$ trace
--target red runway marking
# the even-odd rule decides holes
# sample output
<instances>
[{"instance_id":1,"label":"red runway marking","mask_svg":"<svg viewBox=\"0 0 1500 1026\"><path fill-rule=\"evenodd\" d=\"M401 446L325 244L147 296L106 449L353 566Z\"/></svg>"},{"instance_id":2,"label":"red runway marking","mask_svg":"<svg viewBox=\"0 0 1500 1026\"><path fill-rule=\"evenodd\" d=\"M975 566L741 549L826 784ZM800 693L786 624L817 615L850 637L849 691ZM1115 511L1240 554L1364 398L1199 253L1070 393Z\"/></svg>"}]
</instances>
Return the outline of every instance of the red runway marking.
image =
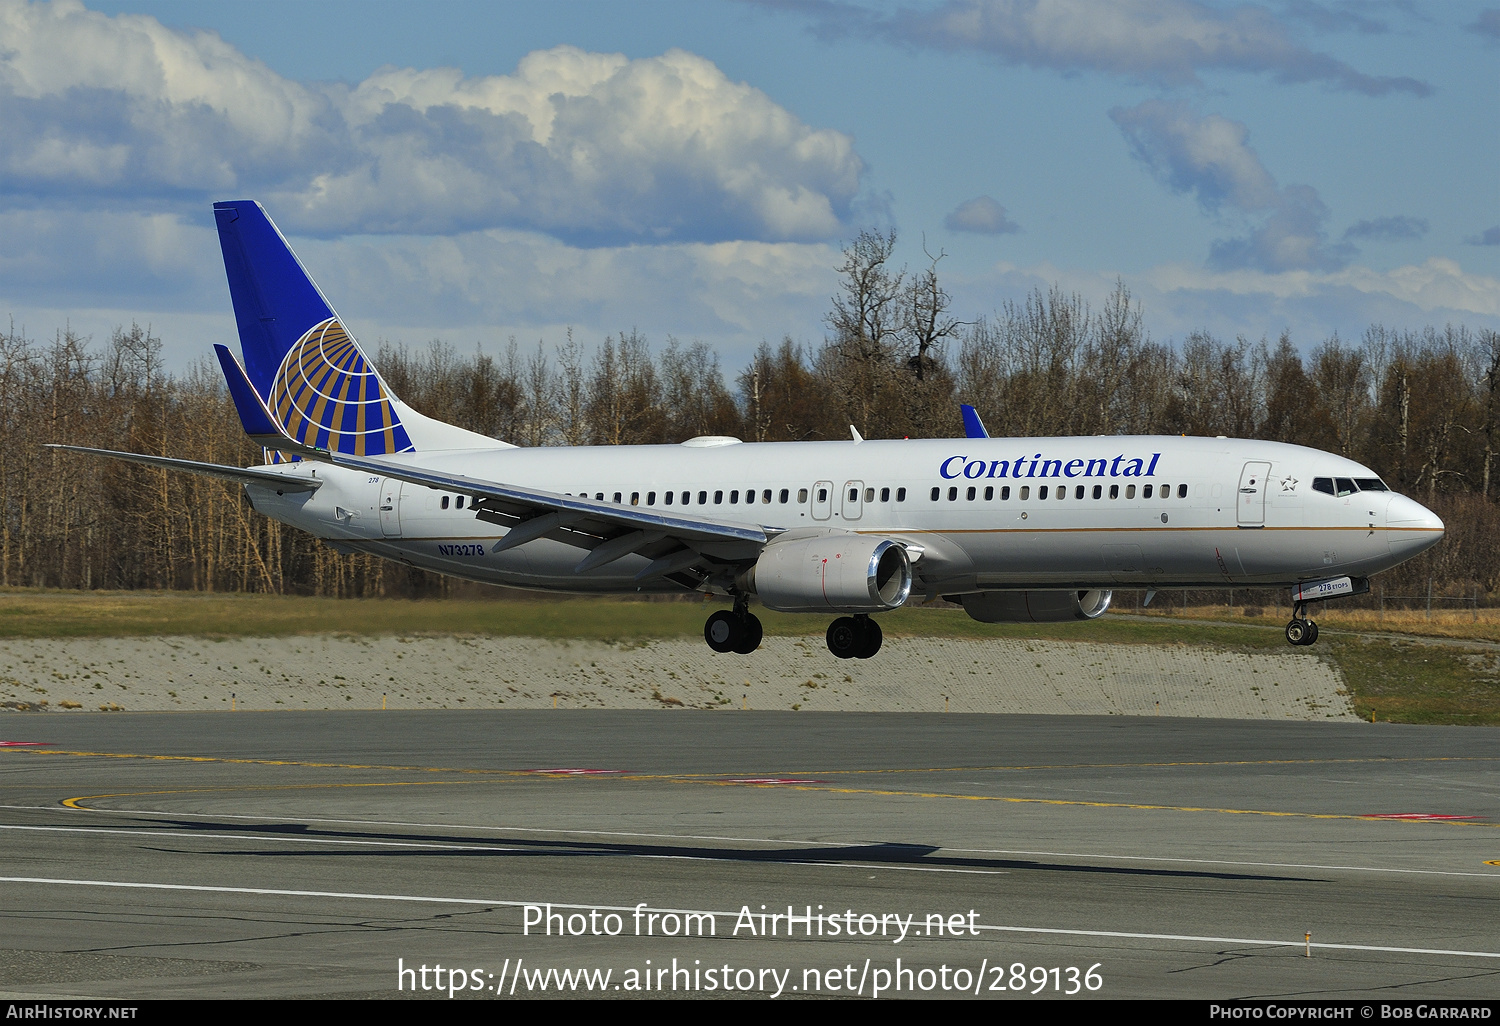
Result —
<instances>
[{"instance_id":1,"label":"red runway marking","mask_svg":"<svg viewBox=\"0 0 1500 1026\"><path fill-rule=\"evenodd\" d=\"M724 782L752 784L817 784L827 782L819 780L791 778L732 778Z\"/></svg>"},{"instance_id":2,"label":"red runway marking","mask_svg":"<svg viewBox=\"0 0 1500 1026\"><path fill-rule=\"evenodd\" d=\"M0 747L24 747L47 746L54 743L49 742L36 742L14 741L0 741Z\"/></svg>"}]
</instances>

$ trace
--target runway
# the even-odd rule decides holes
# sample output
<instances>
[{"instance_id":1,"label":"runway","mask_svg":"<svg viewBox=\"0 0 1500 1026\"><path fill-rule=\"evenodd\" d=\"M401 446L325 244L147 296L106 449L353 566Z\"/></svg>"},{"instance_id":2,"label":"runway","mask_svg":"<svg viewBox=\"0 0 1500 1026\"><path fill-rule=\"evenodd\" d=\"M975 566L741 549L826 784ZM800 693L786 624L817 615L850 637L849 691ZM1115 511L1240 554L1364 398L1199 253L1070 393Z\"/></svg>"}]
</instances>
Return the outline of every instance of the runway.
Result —
<instances>
[{"instance_id":1,"label":"runway","mask_svg":"<svg viewBox=\"0 0 1500 1026\"><path fill-rule=\"evenodd\" d=\"M13 715L0 720L0 740L50 745L0 748L1 992L8 996L177 997L415 997L674 996L1050 997L1491 998L1500 991L1500 749L1486 729L1162 718L912 714L436 710L360 712Z\"/></svg>"}]
</instances>

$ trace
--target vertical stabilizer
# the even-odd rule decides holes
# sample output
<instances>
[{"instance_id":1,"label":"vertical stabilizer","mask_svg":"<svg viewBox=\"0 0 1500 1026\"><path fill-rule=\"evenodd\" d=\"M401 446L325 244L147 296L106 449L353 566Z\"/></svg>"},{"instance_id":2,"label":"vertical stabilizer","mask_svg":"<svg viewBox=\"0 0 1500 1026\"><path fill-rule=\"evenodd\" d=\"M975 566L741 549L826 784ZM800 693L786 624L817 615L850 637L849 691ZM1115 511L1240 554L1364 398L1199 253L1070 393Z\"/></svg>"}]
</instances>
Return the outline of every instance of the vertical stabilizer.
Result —
<instances>
[{"instance_id":1,"label":"vertical stabilizer","mask_svg":"<svg viewBox=\"0 0 1500 1026\"><path fill-rule=\"evenodd\" d=\"M392 394L258 202L245 200L213 204L243 354L244 376L281 433L303 447L353 455L385 455L418 449L499 448L508 444L417 414Z\"/></svg>"}]
</instances>

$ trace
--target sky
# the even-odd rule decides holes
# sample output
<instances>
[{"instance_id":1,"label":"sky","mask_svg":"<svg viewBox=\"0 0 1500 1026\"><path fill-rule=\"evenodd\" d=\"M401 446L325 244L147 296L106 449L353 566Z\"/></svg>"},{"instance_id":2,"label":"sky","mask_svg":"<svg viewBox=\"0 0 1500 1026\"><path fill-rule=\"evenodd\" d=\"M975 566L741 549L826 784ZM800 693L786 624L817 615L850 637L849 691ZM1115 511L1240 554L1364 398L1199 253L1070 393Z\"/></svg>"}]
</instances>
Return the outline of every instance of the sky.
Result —
<instances>
[{"instance_id":1,"label":"sky","mask_svg":"<svg viewBox=\"0 0 1500 1026\"><path fill-rule=\"evenodd\" d=\"M259 199L358 339L420 346L437 337L462 350L561 344L569 329L587 346L620 331L713 344L732 375L762 340L821 341L843 246L863 229L897 231L897 262L917 270L934 258L960 318L973 321L1054 283L1098 306L1120 280L1136 296L1153 337L1172 342L1197 329L1253 341L1287 332L1305 353L1333 334L1356 340L1368 325L1500 327L1500 8L1461 2L1298 0L1249 4L1180 0L677 0L443 3L127 0L38 3L0 0L0 312L35 339L65 326L103 340L116 325L149 324L179 370L235 335L211 213L213 200Z\"/></svg>"}]
</instances>

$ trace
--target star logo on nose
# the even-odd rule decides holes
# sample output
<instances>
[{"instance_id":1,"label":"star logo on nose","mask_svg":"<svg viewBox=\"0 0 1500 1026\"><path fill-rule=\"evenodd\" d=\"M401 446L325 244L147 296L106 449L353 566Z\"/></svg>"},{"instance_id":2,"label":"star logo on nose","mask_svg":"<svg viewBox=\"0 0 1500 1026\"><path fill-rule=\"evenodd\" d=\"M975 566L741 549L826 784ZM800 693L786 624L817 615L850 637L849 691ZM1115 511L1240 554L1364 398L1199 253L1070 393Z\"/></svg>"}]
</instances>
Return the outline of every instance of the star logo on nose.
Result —
<instances>
[{"instance_id":1,"label":"star logo on nose","mask_svg":"<svg viewBox=\"0 0 1500 1026\"><path fill-rule=\"evenodd\" d=\"M1298 482L1296 478L1288 476L1281 480L1282 492L1294 492Z\"/></svg>"}]
</instances>

